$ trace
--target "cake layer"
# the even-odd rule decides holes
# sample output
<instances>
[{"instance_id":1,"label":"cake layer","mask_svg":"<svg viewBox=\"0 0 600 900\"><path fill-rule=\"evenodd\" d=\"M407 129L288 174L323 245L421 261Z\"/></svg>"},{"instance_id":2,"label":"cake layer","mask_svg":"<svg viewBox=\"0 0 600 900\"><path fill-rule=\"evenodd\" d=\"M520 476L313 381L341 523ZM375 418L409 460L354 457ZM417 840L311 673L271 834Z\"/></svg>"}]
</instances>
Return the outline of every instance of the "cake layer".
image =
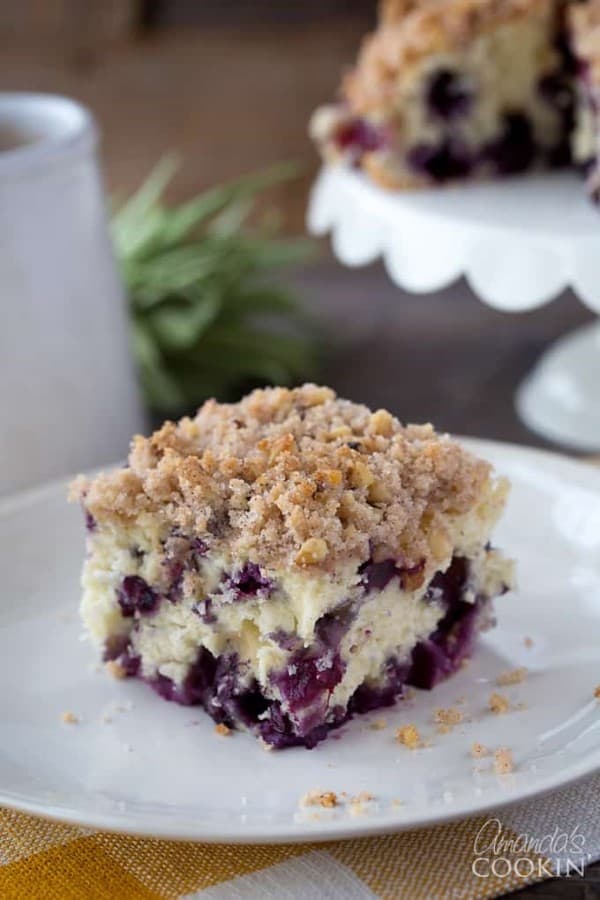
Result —
<instances>
[{"instance_id":1,"label":"cake layer","mask_svg":"<svg viewBox=\"0 0 600 900\"><path fill-rule=\"evenodd\" d=\"M236 405L206 404L195 419L167 425L151 439L135 439L128 468L76 484L75 494L85 506L88 552L83 573L82 616L86 629L115 674L141 676L168 700L202 704L217 722L248 728L272 746L313 745L354 712L392 702L406 682L428 687L454 670L471 647L474 634L491 621L491 600L511 586L512 565L489 546L490 533L503 507L507 483L493 478L489 466L427 426L403 426L385 410L375 412L339 399L330 390L307 385L294 391L260 390Z\"/></svg>"}]
</instances>

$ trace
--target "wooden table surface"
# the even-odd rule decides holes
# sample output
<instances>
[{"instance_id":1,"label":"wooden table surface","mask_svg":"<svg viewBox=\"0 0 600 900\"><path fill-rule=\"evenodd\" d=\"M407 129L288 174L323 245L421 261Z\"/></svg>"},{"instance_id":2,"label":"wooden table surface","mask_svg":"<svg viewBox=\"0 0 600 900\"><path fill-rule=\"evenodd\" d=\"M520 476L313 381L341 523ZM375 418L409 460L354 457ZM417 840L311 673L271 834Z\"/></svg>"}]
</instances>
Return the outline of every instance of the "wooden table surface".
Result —
<instances>
[{"instance_id":1,"label":"wooden table surface","mask_svg":"<svg viewBox=\"0 0 600 900\"><path fill-rule=\"evenodd\" d=\"M461 434L552 447L521 425L514 409L513 398L516 387L546 346L563 334L594 319L572 294L566 294L549 305L531 313L507 315L487 308L474 297L465 283L460 283L435 296L406 295L391 284L380 264L359 270L347 270L330 259L298 275L296 279L309 307L322 317L338 346L329 353L323 378L342 394L375 407L385 405L405 421L432 421L437 427ZM519 892L514 897L542 900L589 900L600 897L600 862L588 868L584 879L574 878L548 881Z\"/></svg>"}]
</instances>

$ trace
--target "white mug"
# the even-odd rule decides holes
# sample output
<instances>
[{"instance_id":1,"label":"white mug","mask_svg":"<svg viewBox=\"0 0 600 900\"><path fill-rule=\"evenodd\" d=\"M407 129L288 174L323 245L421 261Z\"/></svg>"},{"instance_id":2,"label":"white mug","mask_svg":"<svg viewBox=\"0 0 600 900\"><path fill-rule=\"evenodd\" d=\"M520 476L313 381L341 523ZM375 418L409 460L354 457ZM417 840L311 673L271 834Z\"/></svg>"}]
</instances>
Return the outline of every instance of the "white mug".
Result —
<instances>
[{"instance_id":1,"label":"white mug","mask_svg":"<svg viewBox=\"0 0 600 900\"><path fill-rule=\"evenodd\" d=\"M110 243L102 185L96 156L97 130L89 111L68 99L52 95L0 92L0 494L123 458L131 435L145 427L128 341L125 302Z\"/></svg>"}]
</instances>

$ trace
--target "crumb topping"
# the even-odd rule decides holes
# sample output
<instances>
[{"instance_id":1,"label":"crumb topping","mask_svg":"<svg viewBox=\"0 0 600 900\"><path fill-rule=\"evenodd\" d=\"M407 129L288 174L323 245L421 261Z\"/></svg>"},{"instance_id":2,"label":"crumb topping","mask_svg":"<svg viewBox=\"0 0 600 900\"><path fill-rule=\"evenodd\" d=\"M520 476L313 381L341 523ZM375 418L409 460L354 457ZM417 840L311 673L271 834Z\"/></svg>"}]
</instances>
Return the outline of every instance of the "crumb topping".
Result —
<instances>
[{"instance_id":1,"label":"crumb topping","mask_svg":"<svg viewBox=\"0 0 600 900\"><path fill-rule=\"evenodd\" d=\"M489 708L491 712L497 715L507 713L510 709L510 703L507 697L497 692L493 692L490 696L488 702Z\"/></svg>"},{"instance_id":2,"label":"crumb topping","mask_svg":"<svg viewBox=\"0 0 600 900\"><path fill-rule=\"evenodd\" d=\"M414 724L408 724L397 729L396 734L396 740L401 744L407 747L411 750L414 750L422 746L421 736L418 730Z\"/></svg>"},{"instance_id":3,"label":"crumb topping","mask_svg":"<svg viewBox=\"0 0 600 900\"><path fill-rule=\"evenodd\" d=\"M398 115L392 98L397 82L403 72L423 58L438 53L459 52L478 36L509 22L521 19L536 17L542 22L552 23L556 7L547 0L388 0L382 6L381 22L376 31L366 37L363 43L356 67L347 75L343 83L343 94L354 112L379 116Z\"/></svg>"},{"instance_id":4,"label":"crumb topping","mask_svg":"<svg viewBox=\"0 0 600 900\"><path fill-rule=\"evenodd\" d=\"M489 754L488 748L484 745L478 742L474 742L471 747L471 756L476 759L486 758Z\"/></svg>"},{"instance_id":5,"label":"crumb topping","mask_svg":"<svg viewBox=\"0 0 600 900\"><path fill-rule=\"evenodd\" d=\"M496 683L499 686L508 686L522 683L526 678L528 674L528 669L525 667L520 667L503 673L497 678Z\"/></svg>"},{"instance_id":6,"label":"crumb topping","mask_svg":"<svg viewBox=\"0 0 600 900\"><path fill-rule=\"evenodd\" d=\"M300 800L300 805L305 807L310 806L319 806L325 808L335 808L338 804L338 798L335 792L329 791L312 790L306 793Z\"/></svg>"},{"instance_id":7,"label":"crumb topping","mask_svg":"<svg viewBox=\"0 0 600 900\"><path fill-rule=\"evenodd\" d=\"M73 485L71 497L80 500L99 528L160 523L164 533L174 528L203 538L210 548L216 546L236 559L251 559L258 564L329 569L340 559L402 558L409 567L417 564L446 540L449 521L485 502L501 511L507 484L491 480L491 468L448 437L437 435L431 425L403 425L386 410L371 412L368 408L337 397L331 389L308 384L292 390L277 388L256 390L235 405L206 401L195 417L167 423L149 438L134 438L128 467L87 481L80 477Z\"/></svg>"},{"instance_id":8,"label":"crumb topping","mask_svg":"<svg viewBox=\"0 0 600 900\"><path fill-rule=\"evenodd\" d=\"M214 730L217 735L225 737L230 736L232 732L230 728L226 724L222 723L215 724Z\"/></svg>"},{"instance_id":9,"label":"crumb topping","mask_svg":"<svg viewBox=\"0 0 600 900\"><path fill-rule=\"evenodd\" d=\"M511 749L505 748L499 748L494 753L494 770L497 774L502 775L511 774L514 770L514 763Z\"/></svg>"}]
</instances>

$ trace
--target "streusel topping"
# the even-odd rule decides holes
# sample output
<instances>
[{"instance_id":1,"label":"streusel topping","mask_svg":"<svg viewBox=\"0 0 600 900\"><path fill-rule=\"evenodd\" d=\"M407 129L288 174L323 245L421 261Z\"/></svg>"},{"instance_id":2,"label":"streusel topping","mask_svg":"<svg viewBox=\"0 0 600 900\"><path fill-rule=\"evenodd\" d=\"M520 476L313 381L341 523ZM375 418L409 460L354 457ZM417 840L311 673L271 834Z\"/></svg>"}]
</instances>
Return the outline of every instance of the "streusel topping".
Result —
<instances>
[{"instance_id":1,"label":"streusel topping","mask_svg":"<svg viewBox=\"0 0 600 900\"><path fill-rule=\"evenodd\" d=\"M403 425L386 410L375 410L338 398L331 389L310 384L291 390L279 388L257 390L235 405L206 401L195 417L167 423L150 438L134 437L127 468L75 483L73 495L81 500L99 528L132 524L155 530L158 519L164 537L170 528L195 536L235 560L248 559L268 567L318 567L331 570L342 560L399 558L412 567L443 545L449 519L468 513L494 491L488 464L472 455L447 436L438 436L430 425Z\"/></svg>"}]
</instances>

